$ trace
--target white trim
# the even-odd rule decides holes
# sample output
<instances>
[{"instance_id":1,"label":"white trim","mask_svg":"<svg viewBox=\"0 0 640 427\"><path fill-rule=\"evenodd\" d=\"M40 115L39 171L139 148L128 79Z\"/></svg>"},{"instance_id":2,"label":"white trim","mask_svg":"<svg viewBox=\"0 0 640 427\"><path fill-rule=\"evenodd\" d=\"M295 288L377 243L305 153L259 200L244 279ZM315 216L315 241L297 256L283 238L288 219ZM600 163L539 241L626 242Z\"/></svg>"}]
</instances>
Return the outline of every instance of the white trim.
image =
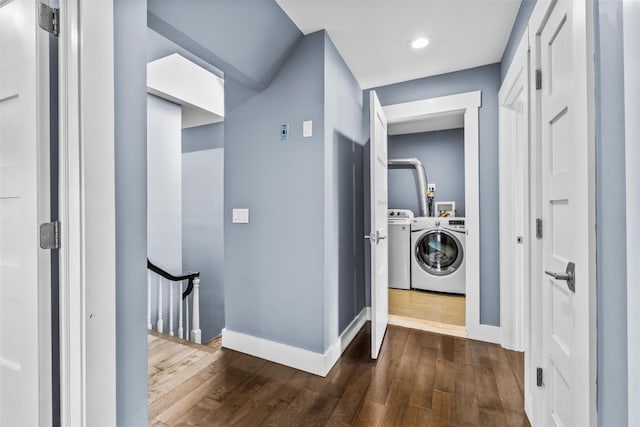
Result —
<instances>
[{"instance_id":1,"label":"white trim","mask_svg":"<svg viewBox=\"0 0 640 427\"><path fill-rule=\"evenodd\" d=\"M534 90L534 86L530 84L529 112L530 116L530 185L530 218L542 218L542 160L540 140L541 136L536 125L541 114L541 91ZM530 362L525 368L542 366L542 293L540 287L531 285L530 289L529 318L529 337L525 352L525 363ZM531 372L526 372L524 379L525 411L532 425L540 424L537 420L542 415L543 389L536 385ZM549 5L548 1L538 0L529 23L528 32L530 52L529 71L530 80L534 77L537 65L540 61L540 52L536 45L536 33L533 29L532 23L535 15L542 19L540 11L544 4ZM530 284L541 283L542 265L542 239L532 239L530 247ZM530 235L534 236L536 232L535 220L531 220Z\"/></svg>"},{"instance_id":2,"label":"white trim","mask_svg":"<svg viewBox=\"0 0 640 427\"><path fill-rule=\"evenodd\" d=\"M494 326L481 324L478 329L478 334L476 339L482 341L498 344L502 344L502 334L501 327Z\"/></svg>"},{"instance_id":3,"label":"white trim","mask_svg":"<svg viewBox=\"0 0 640 427\"><path fill-rule=\"evenodd\" d=\"M528 34L525 32L499 91L499 185L500 273L500 323L503 335L501 345L510 350L523 351L527 340L528 322L528 297L530 282L529 256L531 240L529 229L529 206L528 202L529 190L529 87ZM513 141L515 127L518 113L522 114L526 121L526 127L520 130L526 141ZM522 93L523 111L514 112L511 106ZM516 236L523 236L523 243L516 244ZM517 150L517 146L526 147L524 155ZM525 195L524 206L516 197ZM522 182L522 171L527 175Z\"/></svg>"},{"instance_id":4,"label":"white trim","mask_svg":"<svg viewBox=\"0 0 640 427\"><path fill-rule=\"evenodd\" d=\"M388 324L402 327L436 333L446 335L454 336L462 338L467 338L467 334L466 327L439 323L440 322L432 322L401 316L389 314Z\"/></svg>"},{"instance_id":5,"label":"white trim","mask_svg":"<svg viewBox=\"0 0 640 427\"><path fill-rule=\"evenodd\" d=\"M389 124L423 119L431 115L454 111L464 111L465 196L467 237L466 247L467 251L466 280L466 306L467 336L472 339L480 339L480 292L479 287L480 269L479 265L480 235L479 180L479 108L481 104L481 90L459 94L385 106L383 108Z\"/></svg>"},{"instance_id":6,"label":"white trim","mask_svg":"<svg viewBox=\"0 0 640 427\"><path fill-rule=\"evenodd\" d=\"M60 174L59 178L60 218L62 225L62 247L60 251L60 372L61 425L66 426L105 424L116 425L115 346L115 211L114 146L113 0L94 1L86 0L63 0L60 5L61 29L59 48Z\"/></svg>"},{"instance_id":7,"label":"white trim","mask_svg":"<svg viewBox=\"0 0 640 427\"><path fill-rule=\"evenodd\" d=\"M390 124L408 122L427 118L431 115L457 111L463 111L472 108L479 108L481 105L481 91L469 92L434 98L383 106L383 109L387 118L387 123Z\"/></svg>"},{"instance_id":8,"label":"white trim","mask_svg":"<svg viewBox=\"0 0 640 427\"><path fill-rule=\"evenodd\" d=\"M623 6L623 23L625 94L625 129L626 145L625 149L626 173L627 279L627 287L628 393L628 426L640 426L640 405L636 404L640 399L640 366L637 362L640 358L640 311L638 307L640 303L640 242L640 226L637 221L637 216L640 209L640 170L638 166L640 159L640 124L637 119L640 115L640 46L638 42L640 38L640 2L624 1Z\"/></svg>"},{"instance_id":9,"label":"white trim","mask_svg":"<svg viewBox=\"0 0 640 427\"><path fill-rule=\"evenodd\" d=\"M324 354L277 342L230 330L225 327L222 331L222 347L238 351L320 376L326 376L359 331L370 318L371 312L369 307L365 307L342 333L334 343Z\"/></svg>"}]
</instances>

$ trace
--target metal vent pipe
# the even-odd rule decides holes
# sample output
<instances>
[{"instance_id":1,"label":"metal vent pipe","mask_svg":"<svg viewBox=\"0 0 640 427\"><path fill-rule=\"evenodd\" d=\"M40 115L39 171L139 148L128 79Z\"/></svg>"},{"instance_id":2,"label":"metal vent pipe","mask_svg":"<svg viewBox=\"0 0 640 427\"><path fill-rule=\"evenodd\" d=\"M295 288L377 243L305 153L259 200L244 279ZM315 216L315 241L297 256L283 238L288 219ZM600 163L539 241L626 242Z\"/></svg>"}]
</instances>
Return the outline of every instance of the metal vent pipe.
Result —
<instances>
[{"instance_id":1,"label":"metal vent pipe","mask_svg":"<svg viewBox=\"0 0 640 427\"><path fill-rule=\"evenodd\" d=\"M427 179L423 163L418 158L406 158L404 159L388 159L388 167L391 168L414 167L416 171L418 183L418 193L421 212L421 216L425 217L429 216L429 212L427 198Z\"/></svg>"}]
</instances>

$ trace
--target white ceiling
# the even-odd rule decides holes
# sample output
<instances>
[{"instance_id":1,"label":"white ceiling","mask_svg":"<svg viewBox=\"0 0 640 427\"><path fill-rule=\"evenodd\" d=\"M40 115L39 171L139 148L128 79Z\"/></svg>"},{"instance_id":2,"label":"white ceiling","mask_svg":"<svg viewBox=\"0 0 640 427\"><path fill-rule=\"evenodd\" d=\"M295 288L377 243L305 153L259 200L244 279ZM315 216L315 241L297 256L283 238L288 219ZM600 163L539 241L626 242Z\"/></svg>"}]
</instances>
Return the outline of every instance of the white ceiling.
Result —
<instances>
[{"instance_id":1,"label":"white ceiling","mask_svg":"<svg viewBox=\"0 0 640 427\"><path fill-rule=\"evenodd\" d=\"M495 63L501 60L506 45L520 4L520 0L275 0L305 35L322 29L326 30L363 89ZM430 45L420 50L414 50L409 45L410 41L419 36L430 38Z\"/></svg>"}]
</instances>

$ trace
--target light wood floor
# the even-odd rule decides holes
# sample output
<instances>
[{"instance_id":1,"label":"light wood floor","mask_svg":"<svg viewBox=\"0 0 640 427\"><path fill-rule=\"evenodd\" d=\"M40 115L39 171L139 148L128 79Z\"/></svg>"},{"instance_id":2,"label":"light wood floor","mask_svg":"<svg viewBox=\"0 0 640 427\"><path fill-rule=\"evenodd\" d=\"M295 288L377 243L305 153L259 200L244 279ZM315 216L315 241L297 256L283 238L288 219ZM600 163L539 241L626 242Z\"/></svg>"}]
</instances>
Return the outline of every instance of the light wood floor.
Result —
<instances>
[{"instance_id":1,"label":"light wood floor","mask_svg":"<svg viewBox=\"0 0 640 427\"><path fill-rule=\"evenodd\" d=\"M464 295L451 294L423 291L413 289L409 290L393 289L389 288L389 314L430 322L439 327L445 327L449 325L464 327L465 325L466 304Z\"/></svg>"},{"instance_id":2,"label":"light wood floor","mask_svg":"<svg viewBox=\"0 0 640 427\"><path fill-rule=\"evenodd\" d=\"M529 426L523 407L523 359L521 354L505 350L496 345L406 328L389 326L378 361L369 358L370 339L367 327L363 328L325 379L320 377L230 350L180 344L153 336L149 336L149 414L150 426L232 426L322 426L326 425L391 426Z\"/></svg>"}]
</instances>

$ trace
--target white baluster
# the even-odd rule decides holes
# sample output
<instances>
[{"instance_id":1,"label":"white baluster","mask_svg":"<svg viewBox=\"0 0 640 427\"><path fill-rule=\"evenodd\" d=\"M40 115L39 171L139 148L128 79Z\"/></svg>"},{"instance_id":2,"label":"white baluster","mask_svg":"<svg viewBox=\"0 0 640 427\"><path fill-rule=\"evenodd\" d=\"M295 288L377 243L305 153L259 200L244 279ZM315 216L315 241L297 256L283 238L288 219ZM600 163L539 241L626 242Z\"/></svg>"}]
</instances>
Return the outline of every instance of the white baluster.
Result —
<instances>
[{"instance_id":1,"label":"white baluster","mask_svg":"<svg viewBox=\"0 0 640 427\"><path fill-rule=\"evenodd\" d=\"M182 293L183 291L182 280L179 285L179 294L178 296L179 300L178 331L178 337L183 340L183 306Z\"/></svg>"},{"instance_id":2,"label":"white baluster","mask_svg":"<svg viewBox=\"0 0 640 427\"><path fill-rule=\"evenodd\" d=\"M173 310L174 304L173 306L174 298L174 283L172 280L170 283L170 298L169 325L169 334L170 336L174 336L174 332L173 327L174 323L173 318Z\"/></svg>"},{"instance_id":3,"label":"white baluster","mask_svg":"<svg viewBox=\"0 0 640 427\"><path fill-rule=\"evenodd\" d=\"M193 328L191 331L191 341L201 344L201 334L199 318L199 290L200 282L199 277L193 278Z\"/></svg>"},{"instance_id":4,"label":"white baluster","mask_svg":"<svg viewBox=\"0 0 640 427\"><path fill-rule=\"evenodd\" d=\"M186 326L187 336L189 333L189 318L190 320L189 313L189 296L186 297L184 301L185 305L186 315L185 317L186 321Z\"/></svg>"},{"instance_id":5,"label":"white baluster","mask_svg":"<svg viewBox=\"0 0 640 427\"><path fill-rule=\"evenodd\" d=\"M152 330L151 318L151 271L147 269L147 280L147 328L148 330Z\"/></svg>"},{"instance_id":6,"label":"white baluster","mask_svg":"<svg viewBox=\"0 0 640 427\"><path fill-rule=\"evenodd\" d=\"M158 278L158 313L157 328L157 332L162 333L163 333L163 329L162 296L162 279L159 275Z\"/></svg>"}]
</instances>

